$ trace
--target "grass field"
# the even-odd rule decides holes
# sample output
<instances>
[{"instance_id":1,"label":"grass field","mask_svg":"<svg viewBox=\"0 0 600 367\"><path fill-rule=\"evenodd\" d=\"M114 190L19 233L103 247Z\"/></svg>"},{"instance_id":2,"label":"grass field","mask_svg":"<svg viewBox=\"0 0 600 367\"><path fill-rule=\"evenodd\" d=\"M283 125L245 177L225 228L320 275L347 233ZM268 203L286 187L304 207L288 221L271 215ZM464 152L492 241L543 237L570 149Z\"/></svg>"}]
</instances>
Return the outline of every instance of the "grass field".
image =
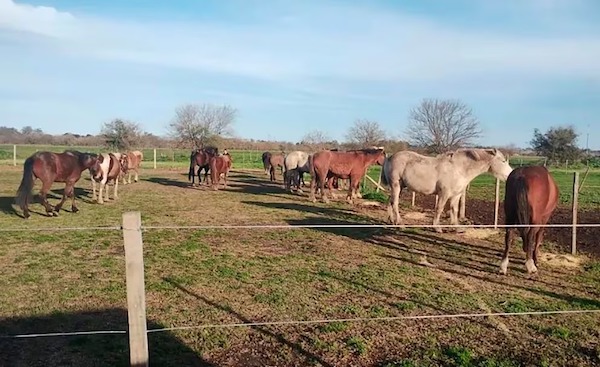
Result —
<instances>
[{"instance_id":1,"label":"grass field","mask_svg":"<svg viewBox=\"0 0 600 367\"><path fill-rule=\"evenodd\" d=\"M476 239L475 233L438 235L426 230L343 229L323 228L283 230L190 230L160 229L144 231L147 312L149 328L275 320L299 320L331 318L582 309L600 309L600 259L582 259L582 265L570 268L551 261L541 263L540 273L531 279L523 271L523 253L515 245L508 276L497 275L502 235L490 231L488 239ZM339 322L317 325L214 328L149 334L151 366L207 365L440 366L592 366L600 364L600 318L596 313L558 316L533 316L348 323ZM127 323L122 232L79 230L0 232L0 334L90 330L125 330ZM22 173L21 167L2 167L0 178L0 228L120 226L123 211L141 210L144 225L290 224L382 223L385 211L334 202L328 205L308 202L307 197L288 194L278 185L269 183L264 173L234 171L230 189L217 191L187 187L186 169L143 169L139 183L119 187L120 198L102 206L90 202L88 178L78 181L80 214L65 212L53 219L34 214L27 222L18 216L11 204ZM30 366L87 365L128 365L127 335L117 335L8 340L0 341L0 365ZM557 251L554 245L545 243L543 251ZM430 213L425 217L411 221L428 223ZM36 203L31 208L40 213L43 207Z\"/></svg>"}]
</instances>

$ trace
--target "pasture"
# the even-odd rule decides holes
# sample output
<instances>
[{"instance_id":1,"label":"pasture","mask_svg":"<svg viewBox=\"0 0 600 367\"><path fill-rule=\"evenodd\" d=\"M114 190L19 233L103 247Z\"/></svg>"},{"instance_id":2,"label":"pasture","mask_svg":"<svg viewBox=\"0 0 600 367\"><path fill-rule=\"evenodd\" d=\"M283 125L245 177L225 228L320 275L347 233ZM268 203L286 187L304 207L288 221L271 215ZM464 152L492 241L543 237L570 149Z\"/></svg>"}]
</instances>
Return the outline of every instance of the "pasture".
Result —
<instances>
[{"instance_id":1,"label":"pasture","mask_svg":"<svg viewBox=\"0 0 600 367\"><path fill-rule=\"evenodd\" d=\"M547 256L537 275L530 279L523 270L524 254L518 246L512 249L509 276L498 275L503 236L501 232L473 230L461 235L419 230L325 228L307 229L148 229L143 233L148 328L286 320L303 320L468 313L600 309L600 259L591 255L578 257L580 264ZM218 328L149 333L150 364L163 366L209 365L438 366L591 366L600 364L600 318L597 313L568 315L386 321ZM189 188L186 166L141 170L140 182L119 187L120 200L100 205L91 202L90 181L86 173L76 185L81 213L62 212L58 218L48 218L34 213L27 222L18 216L11 205L21 177L22 167L2 167L0 178L0 228L120 226L123 211L141 211L144 226L162 226L244 224L323 224L382 223L387 215L382 208L351 206L344 202L312 203L306 197L284 192L279 175L275 184L262 172L240 170L235 154L229 189ZM0 335L87 330L127 330L123 242L121 230L89 230L0 232ZM3 339L0 344L0 365L32 366L85 365L128 365L127 334L115 334L27 339ZM407 223L430 223L431 210L410 207L410 194L404 193L401 202ZM469 198L477 196L479 181L493 197L493 180L483 177L472 185ZM562 253L566 244L545 242L541 253ZM572 174L565 173L564 179L557 179L562 191ZM593 190L589 200L597 209L597 192ZM493 202L472 200L488 207L493 213ZM30 209L40 213L44 210L36 202ZM586 182L599 184L597 176L590 176ZM58 197L64 185L53 185ZM377 181L378 169L369 171Z\"/></svg>"}]
</instances>

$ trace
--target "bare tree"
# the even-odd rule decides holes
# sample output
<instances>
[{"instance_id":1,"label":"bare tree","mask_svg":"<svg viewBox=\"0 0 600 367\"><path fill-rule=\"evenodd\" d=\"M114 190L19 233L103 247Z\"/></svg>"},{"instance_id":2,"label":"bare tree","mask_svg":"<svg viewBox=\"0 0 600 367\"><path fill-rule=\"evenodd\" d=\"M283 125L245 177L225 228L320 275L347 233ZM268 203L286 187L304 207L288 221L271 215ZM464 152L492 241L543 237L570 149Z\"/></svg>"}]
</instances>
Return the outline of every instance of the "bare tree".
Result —
<instances>
[{"instance_id":1,"label":"bare tree","mask_svg":"<svg viewBox=\"0 0 600 367\"><path fill-rule=\"evenodd\" d=\"M411 109L409 116L409 123L406 133L410 140L411 144L423 147L433 153L441 153L445 151L455 149L471 143L473 139L475 139L481 136L481 132L478 119L474 115L472 109L458 100L448 100L424 99L418 107Z\"/></svg>"},{"instance_id":2,"label":"bare tree","mask_svg":"<svg viewBox=\"0 0 600 367\"><path fill-rule=\"evenodd\" d=\"M380 126L378 122L365 119L357 119L346 135L346 139L351 143L360 147L378 146L385 138L386 134Z\"/></svg>"},{"instance_id":3,"label":"bare tree","mask_svg":"<svg viewBox=\"0 0 600 367\"><path fill-rule=\"evenodd\" d=\"M116 119L106 123L102 126L101 133L107 146L112 149L123 150L128 150L140 143L140 138L143 132L137 123L120 119Z\"/></svg>"},{"instance_id":4,"label":"bare tree","mask_svg":"<svg viewBox=\"0 0 600 367\"><path fill-rule=\"evenodd\" d=\"M325 132L318 130L313 130L304 135L302 139L301 144L311 146L316 148L320 148L324 146L327 142L331 140L329 136Z\"/></svg>"},{"instance_id":5,"label":"bare tree","mask_svg":"<svg viewBox=\"0 0 600 367\"><path fill-rule=\"evenodd\" d=\"M232 126L235 120L237 114L237 110L228 105L218 106L210 104L186 104L177 108L175 112L175 117L169 125L169 129L171 136L180 143L188 146L191 145L195 148L200 148L220 137L232 134Z\"/></svg>"}]
</instances>

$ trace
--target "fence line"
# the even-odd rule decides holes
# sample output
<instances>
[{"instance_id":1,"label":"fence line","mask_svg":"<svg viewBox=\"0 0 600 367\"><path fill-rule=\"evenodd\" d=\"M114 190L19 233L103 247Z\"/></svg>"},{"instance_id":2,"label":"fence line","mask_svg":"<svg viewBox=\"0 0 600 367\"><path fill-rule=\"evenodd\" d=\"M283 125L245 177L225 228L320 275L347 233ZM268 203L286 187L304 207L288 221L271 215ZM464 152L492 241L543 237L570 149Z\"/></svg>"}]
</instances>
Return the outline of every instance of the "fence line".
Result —
<instances>
[{"instance_id":1,"label":"fence line","mask_svg":"<svg viewBox=\"0 0 600 367\"><path fill-rule=\"evenodd\" d=\"M600 227L600 223L580 223L574 224L558 223L556 224L538 225L534 224L510 225L500 224L496 225L492 224L466 224L462 225L442 224L437 225L429 224L407 224L403 225L385 224L309 224L289 225L285 224L279 225L179 225L156 225L140 226L141 230L145 231L149 230L178 229L197 229L201 230L210 229L298 229L325 228L379 228L420 229L443 228L462 228L466 229L477 228L535 228L539 227L552 228L596 228ZM98 230L122 230L123 228L119 226L113 226L111 227L66 227L4 228L0 228L0 232L41 231L75 231Z\"/></svg>"},{"instance_id":2,"label":"fence line","mask_svg":"<svg viewBox=\"0 0 600 367\"><path fill-rule=\"evenodd\" d=\"M230 328L241 327L303 325L337 323L394 321L414 320L456 319L461 318L500 317L525 316L538 316L600 313L600 309L585 309L581 310L568 310L534 311L517 312L479 313L445 314L431 315L410 315L364 318L348 318L326 319L304 320L293 320L271 321L236 323L222 324L209 324L190 326L182 326L148 329L145 333L155 333L173 331L192 330L214 328ZM97 331L83 331L28 334L0 335L0 339L32 338L47 337L92 335L123 334L129 333L125 330L99 330Z\"/></svg>"}]
</instances>

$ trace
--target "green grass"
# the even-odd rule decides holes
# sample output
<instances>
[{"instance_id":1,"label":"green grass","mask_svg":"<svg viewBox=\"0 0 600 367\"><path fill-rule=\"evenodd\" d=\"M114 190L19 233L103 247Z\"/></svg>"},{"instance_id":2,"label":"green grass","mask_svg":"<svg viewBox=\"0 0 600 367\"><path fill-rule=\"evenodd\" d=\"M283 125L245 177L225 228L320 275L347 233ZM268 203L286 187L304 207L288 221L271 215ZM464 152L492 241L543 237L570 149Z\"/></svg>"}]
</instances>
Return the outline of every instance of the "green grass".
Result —
<instances>
[{"instance_id":1,"label":"green grass","mask_svg":"<svg viewBox=\"0 0 600 367\"><path fill-rule=\"evenodd\" d=\"M501 243L427 231L322 228L300 229L152 229L143 232L147 317L152 328L191 325L226 324L278 320L312 320L369 317L563 309L600 309L597 290L600 285L600 272L597 259L588 261L581 269L561 269L542 262L537 278L530 279L522 272L523 254L515 245L508 277L496 275ZM124 253L122 231L32 231L39 227L120 226L124 211L141 211L144 225L295 224L322 223L382 223L386 215L384 210L354 207L343 202L311 203L306 196L286 193L280 183L271 184L263 173L232 172L230 189L217 191L185 187L185 169L143 169L138 183L120 187L120 199L100 206L89 201L89 192L80 193L78 214L64 212L54 219L35 214L27 221L18 216L19 210L10 205L22 174L20 167L3 167L0 183L0 228L23 228L31 231L0 232L0 334L105 329L125 330L127 326ZM334 365L431 365L513 366L534 364L544 359L583 366L598 364L586 347L600 343L598 315L444 320L410 320L378 322L335 322L322 324L205 329L149 334L153 364L166 366L197 365L199 357L217 365L244 365L253 357L259 365L304 365L315 363ZM44 362L28 360L21 365L125 365L128 352L126 335L118 336L48 339L49 346L38 340L20 340L19 345L0 343L0 364L13 365L6 358L17 358L12 351L18 350L20 358L41 358ZM496 326L501 321L518 338L508 337ZM76 186L82 190L90 187L85 177ZM153 178L163 178L174 185L160 184ZM41 206L36 202L30 207L39 213ZM432 266L422 265L424 257ZM261 351L249 356L245 351Z\"/></svg>"}]
</instances>

